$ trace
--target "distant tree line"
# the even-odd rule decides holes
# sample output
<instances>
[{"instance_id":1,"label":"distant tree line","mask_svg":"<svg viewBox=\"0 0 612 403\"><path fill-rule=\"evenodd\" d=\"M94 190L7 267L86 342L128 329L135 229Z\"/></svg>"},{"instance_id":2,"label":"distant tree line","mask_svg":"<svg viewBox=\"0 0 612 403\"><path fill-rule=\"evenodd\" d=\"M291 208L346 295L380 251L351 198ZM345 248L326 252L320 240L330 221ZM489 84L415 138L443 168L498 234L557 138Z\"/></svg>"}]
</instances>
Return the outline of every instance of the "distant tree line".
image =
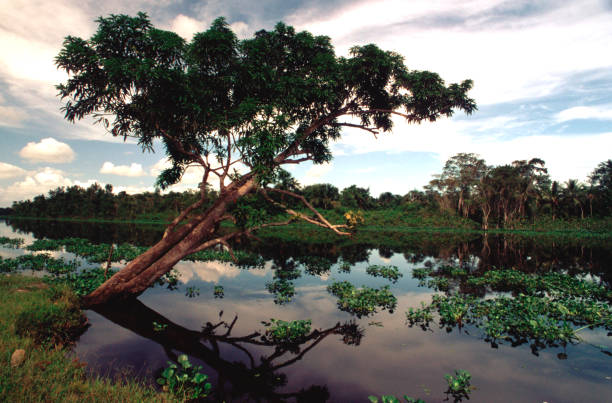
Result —
<instances>
[{"instance_id":1,"label":"distant tree line","mask_svg":"<svg viewBox=\"0 0 612 403\"><path fill-rule=\"evenodd\" d=\"M490 166L476 154L461 153L449 158L440 174L435 175L423 191L413 190L404 195L387 192L381 193L378 198L371 196L369 189L353 185L340 190L332 184L322 183L302 186L286 171L281 171L276 179L275 187L303 195L315 207L321 209L357 209L364 210L406 208L425 208L458 215L481 223L483 229L508 226L514 222L545 217L555 220L559 218L574 218L599 217L612 215L612 160L603 161L594 170L585 184L571 178L564 183L551 180L543 160L536 158L529 160L519 160L507 165ZM192 191L162 193L158 191L131 195L124 192L114 194L112 185L101 186L96 183L85 189L78 186L62 187L50 191L48 195L39 195L30 200L14 202L11 209L4 209L1 213L33 217L134 218L159 214L179 214L182 209L198 200L200 194ZM278 201L295 207L299 206L294 198L277 195ZM215 191L207 188L208 200L212 203L218 195Z\"/></svg>"},{"instance_id":2,"label":"distant tree line","mask_svg":"<svg viewBox=\"0 0 612 403\"><path fill-rule=\"evenodd\" d=\"M477 154L461 153L450 158L446 163L441 174L436 175L426 188L423 196L429 201L435 201L442 210L452 211L461 216L479 221L484 230L492 226L505 227L512 222L544 216L549 216L554 220L558 218L577 218L609 216L612 212L612 159L599 164L590 175L587 184L571 178L562 184L556 181L551 181L544 161L538 158L528 160L518 160L509 165L489 166Z\"/></svg>"},{"instance_id":3,"label":"distant tree line","mask_svg":"<svg viewBox=\"0 0 612 403\"><path fill-rule=\"evenodd\" d=\"M169 212L178 214L184 206L189 205L196 201L200 196L194 192L171 192L163 195L158 191L130 195L124 191L114 194L112 185L108 184L104 187L96 183L87 188L83 188L79 186L59 187L49 192L47 196L39 195L30 200L16 202L12 203L12 214L17 216L30 217L68 217L91 218L124 218L131 219L141 216Z\"/></svg>"}]
</instances>

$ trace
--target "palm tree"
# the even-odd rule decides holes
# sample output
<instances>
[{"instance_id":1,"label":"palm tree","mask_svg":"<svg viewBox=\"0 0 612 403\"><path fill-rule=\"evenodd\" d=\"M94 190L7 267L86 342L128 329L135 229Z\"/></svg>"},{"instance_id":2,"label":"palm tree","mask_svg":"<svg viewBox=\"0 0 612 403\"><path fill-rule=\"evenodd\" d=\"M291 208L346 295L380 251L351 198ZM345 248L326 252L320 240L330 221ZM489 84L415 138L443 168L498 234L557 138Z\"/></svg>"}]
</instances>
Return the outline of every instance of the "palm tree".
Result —
<instances>
[{"instance_id":1,"label":"palm tree","mask_svg":"<svg viewBox=\"0 0 612 403\"><path fill-rule=\"evenodd\" d=\"M584 218L584 213L583 202L585 190L583 185L579 183L576 179L569 179L566 183L565 187L562 193L563 200L570 206L578 206L580 209L581 220Z\"/></svg>"}]
</instances>

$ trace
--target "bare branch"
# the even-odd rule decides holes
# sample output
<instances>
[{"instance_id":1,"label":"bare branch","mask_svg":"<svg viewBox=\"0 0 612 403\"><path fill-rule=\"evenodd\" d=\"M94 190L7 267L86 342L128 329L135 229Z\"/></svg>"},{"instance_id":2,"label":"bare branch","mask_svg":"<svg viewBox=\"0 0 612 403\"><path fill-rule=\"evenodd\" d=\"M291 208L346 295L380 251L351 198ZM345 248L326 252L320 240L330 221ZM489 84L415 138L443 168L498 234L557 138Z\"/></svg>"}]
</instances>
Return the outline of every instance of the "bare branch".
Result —
<instances>
[{"instance_id":1,"label":"bare branch","mask_svg":"<svg viewBox=\"0 0 612 403\"><path fill-rule=\"evenodd\" d=\"M185 219L185 217L195 209L199 208L203 204L205 199L202 196L199 200L191 205L186 209L178 216L174 219L166 229L163 235L162 239L166 238L181 221Z\"/></svg>"},{"instance_id":2,"label":"bare branch","mask_svg":"<svg viewBox=\"0 0 612 403\"><path fill-rule=\"evenodd\" d=\"M281 207L288 213L291 215L318 226L330 229L339 235L343 235L352 236L350 232L339 231L338 228L348 228L348 225L341 224L337 225L333 225L327 220L302 196L290 191L272 188L262 189L262 194L268 201ZM267 194L266 190L288 195L302 201L308 209L312 211L317 216L318 220L313 219L301 213L289 208L285 205L271 199Z\"/></svg>"},{"instance_id":3,"label":"bare branch","mask_svg":"<svg viewBox=\"0 0 612 403\"><path fill-rule=\"evenodd\" d=\"M196 253L200 251L204 250L216 245L221 244L231 238L238 235L239 231L237 231L237 232L226 235L222 237L212 239L205 242L199 246L196 247L192 249L189 253L190 254Z\"/></svg>"},{"instance_id":4,"label":"bare branch","mask_svg":"<svg viewBox=\"0 0 612 403\"><path fill-rule=\"evenodd\" d=\"M305 157L297 159L290 159L288 158L280 162L280 164L298 164L302 162L312 160L313 158L312 156L309 156Z\"/></svg>"},{"instance_id":5,"label":"bare branch","mask_svg":"<svg viewBox=\"0 0 612 403\"><path fill-rule=\"evenodd\" d=\"M376 128L368 127L364 125L354 124L349 123L345 122L341 122L337 123L332 124L335 126L352 127L361 129L369 132L373 134L376 139L379 132Z\"/></svg>"},{"instance_id":6,"label":"bare branch","mask_svg":"<svg viewBox=\"0 0 612 403\"><path fill-rule=\"evenodd\" d=\"M223 240L221 240L220 243L226 247L234 263L237 263L238 261L233 251L233 250L227 241Z\"/></svg>"},{"instance_id":7,"label":"bare branch","mask_svg":"<svg viewBox=\"0 0 612 403\"><path fill-rule=\"evenodd\" d=\"M238 318L237 314L236 314L233 320L229 326L225 326L227 327L227 331L226 332L223 336L228 336L231 332Z\"/></svg>"},{"instance_id":8,"label":"bare branch","mask_svg":"<svg viewBox=\"0 0 612 403\"><path fill-rule=\"evenodd\" d=\"M410 115L393 110L389 109L380 109L376 108L374 109L362 110L352 111L342 114L345 115L359 115L368 114L383 113L387 113L396 115L401 116L405 118L410 121L417 121L417 116L413 114Z\"/></svg>"}]
</instances>

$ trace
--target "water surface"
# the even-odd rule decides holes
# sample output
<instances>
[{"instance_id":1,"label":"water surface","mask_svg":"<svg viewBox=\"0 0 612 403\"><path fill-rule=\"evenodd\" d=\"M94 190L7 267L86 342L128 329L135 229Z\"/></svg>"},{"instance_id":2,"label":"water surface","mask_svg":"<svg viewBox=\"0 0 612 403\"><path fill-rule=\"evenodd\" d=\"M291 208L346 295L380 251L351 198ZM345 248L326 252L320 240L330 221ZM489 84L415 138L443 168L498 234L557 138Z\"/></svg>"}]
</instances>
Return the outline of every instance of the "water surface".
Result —
<instances>
[{"instance_id":1,"label":"water surface","mask_svg":"<svg viewBox=\"0 0 612 403\"><path fill-rule=\"evenodd\" d=\"M612 340L601 330L582 331L585 343L541 350L535 356L528 344L515 347L501 343L497 349L485 342L478 329L468 328L448 333L443 329L428 331L406 325L404 312L430 299L435 291L421 286L410 274L413 268L450 262L461 262L476 271L492 267L513 267L528 272L555 270L590 277L609 286L612 248L609 241L590 241L544 238L470 236L466 240L450 242L439 236L425 236L391 247L380 245L306 245L269 240L263 244L244 245L266 258L262 268L240 268L224 262L181 262L175 266L181 275L177 290L170 290L159 286L149 289L136 300L87 312L91 325L75 346L75 354L98 373L109 375L129 371L149 380L179 354L185 353L211 377L214 390L227 401L275 401L288 400L350 402L367 401L367 396L384 394L407 395L435 402L445 399L446 382L443 377L458 368L470 371L475 388L470 401L544 402L612 401L612 357L602 352L601 345L612 347ZM85 237L98 242L136 242L152 229L133 226L117 227L56 223L48 225L33 222L21 226L0 224L0 236L24 237L28 242L37 237ZM367 318L357 318L338 309L336 298L326 290L333 280L347 280L357 286L381 287L388 284L399 302L394 312L381 311ZM266 331L262 322L272 318L287 320L311 319L313 329L321 330L296 351L283 351L264 345L254 333ZM265 286L288 269L298 270L301 276L293 281L296 293L291 302L279 305ZM396 284L365 274L369 264L396 265L404 276ZM214 298L214 285L224 286L224 298ZM213 332L201 333L207 322L213 325L223 322ZM341 271L340 261L352 262L350 273ZM167 324L165 331L155 332L153 321ZM2 248L0 252L4 257L19 251ZM185 295L189 287L200 294L190 298Z\"/></svg>"}]
</instances>

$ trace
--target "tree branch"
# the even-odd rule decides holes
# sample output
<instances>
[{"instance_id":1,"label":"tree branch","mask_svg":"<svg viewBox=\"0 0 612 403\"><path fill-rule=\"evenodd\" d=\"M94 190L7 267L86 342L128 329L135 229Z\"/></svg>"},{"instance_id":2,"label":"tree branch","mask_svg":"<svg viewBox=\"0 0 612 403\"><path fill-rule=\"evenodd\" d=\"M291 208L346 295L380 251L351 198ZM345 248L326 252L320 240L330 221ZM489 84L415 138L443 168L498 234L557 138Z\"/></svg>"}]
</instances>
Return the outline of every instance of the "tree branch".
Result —
<instances>
[{"instance_id":1,"label":"tree branch","mask_svg":"<svg viewBox=\"0 0 612 403\"><path fill-rule=\"evenodd\" d=\"M280 162L280 164L298 164L302 162L311 160L313 159L312 156L309 156L298 159L290 159L288 158Z\"/></svg>"},{"instance_id":2,"label":"tree branch","mask_svg":"<svg viewBox=\"0 0 612 403\"><path fill-rule=\"evenodd\" d=\"M186 209L178 216L174 219L166 229L163 235L162 239L166 238L179 223L190 213L195 209L201 207L204 202L204 198L201 197L199 200L191 205Z\"/></svg>"},{"instance_id":3,"label":"tree branch","mask_svg":"<svg viewBox=\"0 0 612 403\"><path fill-rule=\"evenodd\" d=\"M379 132L376 128L368 127L364 125L353 124L345 122L338 122L340 123L335 123L332 125L337 126L341 126L358 128L369 132L373 134L376 139Z\"/></svg>"},{"instance_id":4,"label":"tree branch","mask_svg":"<svg viewBox=\"0 0 612 403\"><path fill-rule=\"evenodd\" d=\"M266 189L262 189L262 195L270 202L283 208L288 213L296 217L313 224L319 226L330 229L339 235L343 235L352 236L350 232L339 231L338 228L348 228L348 225L341 224L337 225L333 225L328 221L302 196L286 190L271 188ZM277 202L270 198L266 191L268 190L290 196L298 199L302 201L306 207L314 213L318 219L318 221L309 217L308 217L301 213L289 208L282 203Z\"/></svg>"},{"instance_id":5,"label":"tree branch","mask_svg":"<svg viewBox=\"0 0 612 403\"><path fill-rule=\"evenodd\" d=\"M207 166L206 162L202 159L201 155L195 153L190 151L187 151L179 141L172 137L173 136L168 135L166 131L162 129L157 125L157 128L164 138L172 142L179 151L184 154L190 156L197 162L201 165L206 168Z\"/></svg>"}]
</instances>

